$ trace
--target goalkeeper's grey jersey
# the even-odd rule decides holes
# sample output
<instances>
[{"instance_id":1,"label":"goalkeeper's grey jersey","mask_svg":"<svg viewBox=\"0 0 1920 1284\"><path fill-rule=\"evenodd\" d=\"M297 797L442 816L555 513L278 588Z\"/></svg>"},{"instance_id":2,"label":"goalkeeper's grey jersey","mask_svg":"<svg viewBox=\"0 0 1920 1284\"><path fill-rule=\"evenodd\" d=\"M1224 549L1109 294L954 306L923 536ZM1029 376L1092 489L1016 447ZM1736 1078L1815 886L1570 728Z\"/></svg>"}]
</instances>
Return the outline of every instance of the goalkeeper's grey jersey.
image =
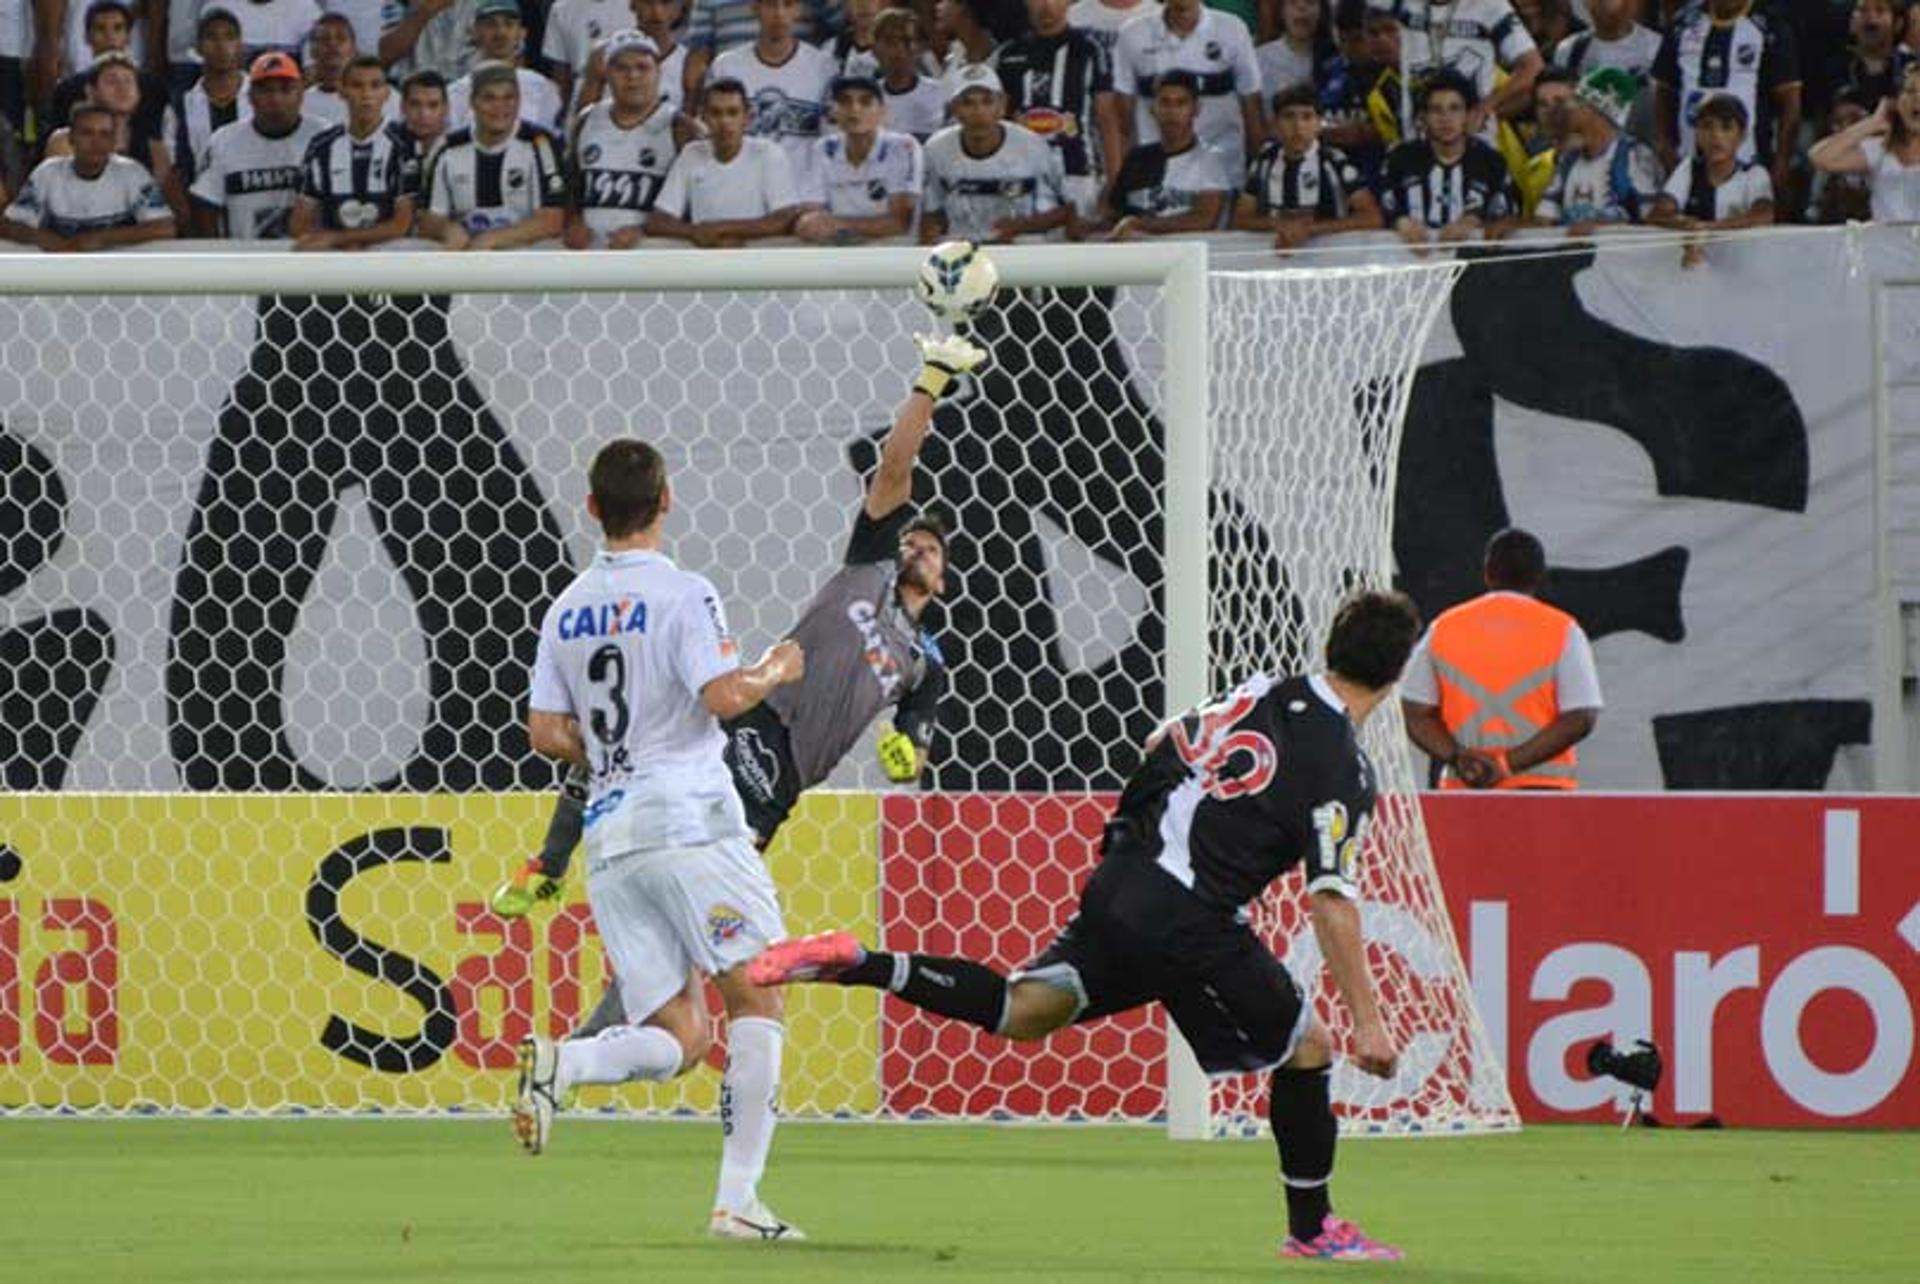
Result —
<instances>
[{"instance_id":1,"label":"goalkeeper's grey jersey","mask_svg":"<svg viewBox=\"0 0 1920 1284\"><path fill-rule=\"evenodd\" d=\"M777 688L766 702L788 729L791 752L802 790L820 784L858 741L875 717L919 688L935 659L915 620L905 612L895 596L899 534L910 514L904 508L877 523L861 512L844 565L815 593L790 635L800 644L807 662L802 681Z\"/></svg>"},{"instance_id":2,"label":"goalkeeper's grey jersey","mask_svg":"<svg viewBox=\"0 0 1920 1284\"><path fill-rule=\"evenodd\" d=\"M1065 203L1063 163L1059 152L1029 130L1010 122L1000 123L1004 133L1000 146L985 157L968 154L958 125L939 130L927 143L924 152L924 210L945 215L948 236L980 241L992 239L994 224L1007 219L1028 217L1056 209Z\"/></svg>"}]
</instances>

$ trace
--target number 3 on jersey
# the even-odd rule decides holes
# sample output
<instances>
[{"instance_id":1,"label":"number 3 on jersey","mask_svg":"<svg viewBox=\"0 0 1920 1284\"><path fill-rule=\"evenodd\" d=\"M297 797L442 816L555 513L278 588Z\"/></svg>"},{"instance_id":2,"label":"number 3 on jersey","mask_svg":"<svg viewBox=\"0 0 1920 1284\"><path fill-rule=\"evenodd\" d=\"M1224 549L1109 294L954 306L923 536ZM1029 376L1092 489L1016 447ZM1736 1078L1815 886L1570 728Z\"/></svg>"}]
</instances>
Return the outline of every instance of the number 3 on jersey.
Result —
<instances>
[{"instance_id":1,"label":"number 3 on jersey","mask_svg":"<svg viewBox=\"0 0 1920 1284\"><path fill-rule=\"evenodd\" d=\"M1185 763L1198 774L1204 792L1212 799L1222 802L1262 792L1271 784L1277 770L1277 752L1269 737L1253 729L1234 730L1235 725L1256 707L1258 698L1244 690L1214 704L1199 707L1197 736L1189 738L1186 717L1175 721L1169 733L1175 749ZM1232 761L1243 755L1243 764Z\"/></svg>"}]
</instances>

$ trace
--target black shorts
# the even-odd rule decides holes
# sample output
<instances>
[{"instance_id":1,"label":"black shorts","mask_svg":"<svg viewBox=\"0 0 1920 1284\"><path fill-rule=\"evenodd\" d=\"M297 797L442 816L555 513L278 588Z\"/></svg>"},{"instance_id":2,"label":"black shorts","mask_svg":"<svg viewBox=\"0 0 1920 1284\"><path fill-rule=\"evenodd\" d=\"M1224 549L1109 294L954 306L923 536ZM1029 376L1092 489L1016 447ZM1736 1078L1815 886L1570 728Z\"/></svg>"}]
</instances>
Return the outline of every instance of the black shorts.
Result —
<instances>
[{"instance_id":1,"label":"black shorts","mask_svg":"<svg viewBox=\"0 0 1920 1284\"><path fill-rule=\"evenodd\" d=\"M769 843L793 809L802 790L791 753L789 735L784 723L763 703L742 716L722 724L727 738L724 756L749 823L762 847Z\"/></svg>"},{"instance_id":2,"label":"black shorts","mask_svg":"<svg viewBox=\"0 0 1920 1284\"><path fill-rule=\"evenodd\" d=\"M1093 1020L1158 1001L1164 1005L1207 1073L1243 1073L1276 1067L1291 1057L1310 1013L1291 974L1245 924L1204 905L1166 871L1144 859L1123 857L1106 859L1086 885L1073 920L1039 956L1014 975L1072 988L1082 1003L1075 1022Z\"/></svg>"}]
</instances>

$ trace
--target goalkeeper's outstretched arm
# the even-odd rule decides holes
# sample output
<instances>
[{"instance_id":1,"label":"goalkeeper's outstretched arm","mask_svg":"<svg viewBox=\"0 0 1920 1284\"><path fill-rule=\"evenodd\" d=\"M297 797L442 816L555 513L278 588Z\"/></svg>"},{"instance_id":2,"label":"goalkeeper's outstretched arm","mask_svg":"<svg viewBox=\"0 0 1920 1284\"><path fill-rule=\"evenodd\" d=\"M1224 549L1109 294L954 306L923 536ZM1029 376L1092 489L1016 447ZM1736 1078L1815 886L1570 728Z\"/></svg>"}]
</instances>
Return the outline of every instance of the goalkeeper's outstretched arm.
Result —
<instances>
[{"instance_id":1,"label":"goalkeeper's outstretched arm","mask_svg":"<svg viewBox=\"0 0 1920 1284\"><path fill-rule=\"evenodd\" d=\"M866 492L865 510L869 518L880 520L911 500L914 467L929 432L935 406L959 375L975 368L985 359L985 351L958 335L940 337L916 336L923 362L911 390L897 410L890 430L881 446L879 464Z\"/></svg>"}]
</instances>

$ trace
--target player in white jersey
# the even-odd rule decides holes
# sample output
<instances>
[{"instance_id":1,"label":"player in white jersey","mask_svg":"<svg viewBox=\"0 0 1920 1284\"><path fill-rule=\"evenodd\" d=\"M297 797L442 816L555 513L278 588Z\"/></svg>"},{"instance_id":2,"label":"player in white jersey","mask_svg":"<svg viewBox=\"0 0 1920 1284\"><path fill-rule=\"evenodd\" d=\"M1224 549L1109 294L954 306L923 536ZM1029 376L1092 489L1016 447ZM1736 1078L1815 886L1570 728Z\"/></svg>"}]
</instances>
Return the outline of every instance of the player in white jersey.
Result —
<instances>
[{"instance_id":1,"label":"player in white jersey","mask_svg":"<svg viewBox=\"0 0 1920 1284\"><path fill-rule=\"evenodd\" d=\"M1163 10L1161 0L1132 0L1128 3L1115 4L1105 0L1075 0L1068 12L1069 27L1086 31L1111 54L1116 47L1119 35L1125 24L1139 17L1157 15Z\"/></svg>"},{"instance_id":2,"label":"player in white jersey","mask_svg":"<svg viewBox=\"0 0 1920 1284\"><path fill-rule=\"evenodd\" d=\"M834 81L833 98L838 132L817 140L800 184L800 201L804 210L794 230L801 239L818 243L856 243L862 240L910 235L923 186L921 147L910 135L880 128L886 111L877 80L866 76L846 76Z\"/></svg>"},{"instance_id":3,"label":"player in white jersey","mask_svg":"<svg viewBox=\"0 0 1920 1284\"><path fill-rule=\"evenodd\" d=\"M661 69L654 42L639 31L627 29L608 37L602 49L608 95L585 110L576 123L568 167L572 191L563 240L570 249L587 249L599 244L611 249L631 248L643 238L647 215L679 151L698 136L697 126L674 109L661 92Z\"/></svg>"},{"instance_id":4,"label":"player in white jersey","mask_svg":"<svg viewBox=\"0 0 1920 1284\"><path fill-rule=\"evenodd\" d=\"M1114 84L1131 111L1135 145L1159 141L1150 109L1154 84L1166 71L1183 70L1195 73L1202 87L1198 131L1200 141L1221 153L1236 168L1246 165L1249 147L1257 148L1265 139L1261 81L1252 40L1243 21L1233 15L1202 7L1201 0L1170 0L1159 14L1140 17L1123 27L1114 54Z\"/></svg>"},{"instance_id":5,"label":"player in white jersey","mask_svg":"<svg viewBox=\"0 0 1920 1284\"><path fill-rule=\"evenodd\" d=\"M783 933L776 893L755 845L724 757L720 719L740 717L805 670L799 645L784 640L753 665L742 668L718 593L704 577L679 569L662 553L662 528L673 501L661 454L643 442L621 439L601 449L590 468L588 510L605 533L604 549L549 608L542 623L529 699L528 738L536 751L589 772L584 838L589 902L628 1011L640 1020L559 1045L540 1037L523 1041L513 1121L522 1145L535 1154L545 1149L556 1105L575 1084L670 1080L701 1064L713 1040L698 976L713 978L728 1012L728 1060L722 1087L723 1157L710 1234L736 1239L799 1239L802 1234L768 1210L757 1192L774 1129L784 1027L780 994L747 983L741 966Z\"/></svg>"},{"instance_id":6,"label":"player in white jersey","mask_svg":"<svg viewBox=\"0 0 1920 1284\"><path fill-rule=\"evenodd\" d=\"M302 181L304 159L312 140L328 126L302 113L303 76L291 55L272 51L255 59L250 68L248 94L252 116L216 130L209 142L205 161L192 184L194 235L202 239L267 240L289 236L289 218Z\"/></svg>"},{"instance_id":7,"label":"player in white jersey","mask_svg":"<svg viewBox=\"0 0 1920 1284\"><path fill-rule=\"evenodd\" d=\"M798 40L794 34L802 16L801 0L753 0L759 33L754 43L728 50L713 58L707 84L731 78L745 85L752 114L752 134L779 142L797 174L805 164L813 141L822 134L830 84L838 70L830 52Z\"/></svg>"},{"instance_id":8,"label":"player in white jersey","mask_svg":"<svg viewBox=\"0 0 1920 1284\"><path fill-rule=\"evenodd\" d=\"M1755 160L1741 158L1741 152L1750 132L1746 105L1731 93L1714 93L1700 104L1694 120L1695 151L1674 170L1657 200L1649 222L1688 231L1712 232L1770 225L1774 220L1775 188L1767 168ZM1683 249L1682 267L1694 267L1706 260L1704 239L1689 237Z\"/></svg>"},{"instance_id":9,"label":"player in white jersey","mask_svg":"<svg viewBox=\"0 0 1920 1284\"><path fill-rule=\"evenodd\" d=\"M35 245L49 252L92 251L174 236L175 221L149 171L133 160L113 154L117 126L112 112L102 106L83 104L75 108L68 132L73 154L42 161L5 211L0 237Z\"/></svg>"},{"instance_id":10,"label":"player in white jersey","mask_svg":"<svg viewBox=\"0 0 1920 1284\"><path fill-rule=\"evenodd\" d=\"M725 79L708 84L702 113L709 137L689 144L678 156L648 216L648 234L686 239L703 248L738 246L754 240L789 235L798 212L798 197L786 153L772 140L746 136L750 116L745 87L735 80Z\"/></svg>"},{"instance_id":11,"label":"player in white jersey","mask_svg":"<svg viewBox=\"0 0 1920 1284\"><path fill-rule=\"evenodd\" d=\"M631 27L636 19L626 0L557 0L548 11L541 53L571 113L589 100L576 101L591 59L601 43L614 33Z\"/></svg>"},{"instance_id":12,"label":"player in white jersey","mask_svg":"<svg viewBox=\"0 0 1920 1284\"><path fill-rule=\"evenodd\" d=\"M920 239L925 245L956 237L982 242L1010 242L1022 235L1042 234L1069 226L1074 215L1059 151L1026 128L1003 120L1005 98L997 72L974 63L958 73L950 105L957 123L935 134L924 149L925 183Z\"/></svg>"},{"instance_id":13,"label":"player in white jersey","mask_svg":"<svg viewBox=\"0 0 1920 1284\"><path fill-rule=\"evenodd\" d=\"M1191 72L1176 70L1162 74L1154 90L1153 110L1161 141L1133 147L1118 170L1107 198L1108 239L1128 240L1165 235L1194 235L1220 227L1230 197L1239 185L1220 154L1198 141L1195 128L1199 97L1198 78Z\"/></svg>"}]
</instances>

